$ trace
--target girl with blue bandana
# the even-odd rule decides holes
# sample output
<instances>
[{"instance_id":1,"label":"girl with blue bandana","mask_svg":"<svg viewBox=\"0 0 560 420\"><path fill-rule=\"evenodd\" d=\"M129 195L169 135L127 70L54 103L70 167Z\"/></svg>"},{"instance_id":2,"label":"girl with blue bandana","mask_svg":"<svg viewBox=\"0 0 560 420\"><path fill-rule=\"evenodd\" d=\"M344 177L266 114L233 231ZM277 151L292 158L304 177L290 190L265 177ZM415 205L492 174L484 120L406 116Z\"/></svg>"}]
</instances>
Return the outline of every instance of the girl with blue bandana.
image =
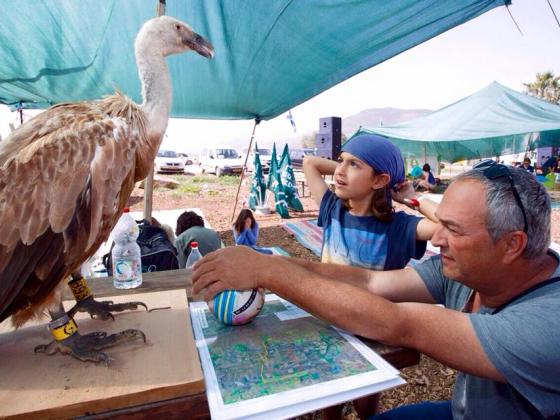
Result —
<instances>
[{"instance_id":1,"label":"girl with blue bandana","mask_svg":"<svg viewBox=\"0 0 560 420\"><path fill-rule=\"evenodd\" d=\"M322 262L350 265L377 270L390 270L404 268L411 258L420 259L425 252L427 240L431 239L436 224L430 220L410 215L404 212L395 212L392 206L391 191L404 182L404 167L400 150L386 138L377 135L363 134L353 138L344 145L338 162L316 157L306 157L304 161L304 172L312 196L320 207L318 221L318 225L323 227ZM328 188L323 175L334 175L334 193Z\"/></svg>"}]
</instances>

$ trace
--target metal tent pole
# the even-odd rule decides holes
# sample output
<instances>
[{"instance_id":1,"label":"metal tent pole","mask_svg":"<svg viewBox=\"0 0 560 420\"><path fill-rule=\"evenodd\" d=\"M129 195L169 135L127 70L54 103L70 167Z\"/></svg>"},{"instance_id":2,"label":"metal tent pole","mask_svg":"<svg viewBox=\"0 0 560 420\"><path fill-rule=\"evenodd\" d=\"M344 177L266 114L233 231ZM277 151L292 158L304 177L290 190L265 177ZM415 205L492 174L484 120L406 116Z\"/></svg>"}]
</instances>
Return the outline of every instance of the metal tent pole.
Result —
<instances>
[{"instance_id":1,"label":"metal tent pole","mask_svg":"<svg viewBox=\"0 0 560 420\"><path fill-rule=\"evenodd\" d=\"M243 179L246 169L248 157L251 151L252 145L254 138L257 125L261 122L260 118L256 117L252 132L248 149L245 158L242 170L240 176L238 187L235 199L234 204L231 220L233 222L237 206L238 198Z\"/></svg>"},{"instance_id":2,"label":"metal tent pole","mask_svg":"<svg viewBox=\"0 0 560 420\"><path fill-rule=\"evenodd\" d=\"M150 220L152 213L153 195L153 191L154 169L152 163L152 167L145 179L144 188L143 213L143 218L146 220ZM166 0L158 0L156 7L156 16L158 17L164 15L165 13Z\"/></svg>"}]
</instances>

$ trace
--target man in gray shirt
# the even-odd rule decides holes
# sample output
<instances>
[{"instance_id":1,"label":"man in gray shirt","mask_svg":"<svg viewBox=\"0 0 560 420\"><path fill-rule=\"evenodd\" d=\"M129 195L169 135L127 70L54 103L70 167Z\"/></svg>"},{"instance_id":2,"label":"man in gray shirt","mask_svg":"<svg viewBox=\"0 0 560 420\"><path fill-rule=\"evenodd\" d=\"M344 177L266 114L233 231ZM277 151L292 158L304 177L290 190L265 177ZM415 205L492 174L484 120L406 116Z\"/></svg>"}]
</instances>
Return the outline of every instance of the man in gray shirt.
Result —
<instances>
[{"instance_id":1,"label":"man in gray shirt","mask_svg":"<svg viewBox=\"0 0 560 420\"><path fill-rule=\"evenodd\" d=\"M412 268L383 272L376 272L354 267L310 262L289 258L260 255L244 247L230 248L213 253L197 264L193 275L194 293L204 289L207 300L222 289L267 288L317 316L354 333L392 345L413 348L459 371L452 402L436 404L422 404L395 409L378 417L387 418L521 419L550 417L560 414L560 324L557 320L560 307L560 278L559 257L548 249L550 242L550 200L543 186L525 171L487 161L456 178L447 190L436 212L439 224L431 243L441 248L441 254ZM251 260L252 270L248 272L244 263Z\"/></svg>"}]
</instances>

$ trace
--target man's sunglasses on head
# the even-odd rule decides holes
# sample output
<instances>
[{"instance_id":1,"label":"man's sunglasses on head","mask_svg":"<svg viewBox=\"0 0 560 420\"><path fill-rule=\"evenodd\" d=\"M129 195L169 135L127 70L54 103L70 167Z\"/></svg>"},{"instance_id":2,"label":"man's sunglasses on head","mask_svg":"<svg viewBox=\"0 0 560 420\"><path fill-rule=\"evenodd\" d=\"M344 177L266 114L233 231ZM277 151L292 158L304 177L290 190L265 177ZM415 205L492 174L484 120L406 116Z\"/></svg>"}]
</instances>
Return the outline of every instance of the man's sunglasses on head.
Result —
<instances>
[{"instance_id":1,"label":"man's sunglasses on head","mask_svg":"<svg viewBox=\"0 0 560 420\"><path fill-rule=\"evenodd\" d=\"M522 213L524 221L524 228L523 230L527 235L528 231L528 224L525 210L523 205L519 194L514 184L513 177L509 168L502 164L497 163L492 160L485 160L473 166L473 170L481 170L485 177L491 180L496 179L502 177L506 177L509 181L511 188L513 194L517 204Z\"/></svg>"}]
</instances>

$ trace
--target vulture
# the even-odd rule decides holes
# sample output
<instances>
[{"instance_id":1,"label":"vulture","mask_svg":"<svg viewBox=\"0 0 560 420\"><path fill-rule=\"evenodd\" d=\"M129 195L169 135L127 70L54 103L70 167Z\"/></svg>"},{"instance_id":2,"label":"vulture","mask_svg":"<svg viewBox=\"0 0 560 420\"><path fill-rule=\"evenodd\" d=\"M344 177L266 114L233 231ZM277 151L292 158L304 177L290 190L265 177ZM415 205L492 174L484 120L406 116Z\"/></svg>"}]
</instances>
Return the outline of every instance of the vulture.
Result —
<instances>
[{"instance_id":1,"label":"vulture","mask_svg":"<svg viewBox=\"0 0 560 420\"><path fill-rule=\"evenodd\" d=\"M145 338L140 330L126 330L108 337L103 333L80 335L71 316L78 309L108 318L107 309L123 310L109 302L95 302L80 272L80 266L93 255L106 240L121 215L136 182L146 177L151 168L167 126L171 103L171 86L165 56L192 50L207 58L213 58L213 46L183 22L167 16L162 16L146 21L137 35L134 46L137 66L142 88L143 102L140 106L119 92L98 100L55 105L22 125L0 143L0 322L11 316L16 327L47 312L51 318L49 327L54 338L53 342L37 347L35 351L50 354L60 351L85 361L108 362L108 356L99 350L128 339ZM78 304L67 315L62 306L62 288L70 285Z\"/></svg>"}]
</instances>

